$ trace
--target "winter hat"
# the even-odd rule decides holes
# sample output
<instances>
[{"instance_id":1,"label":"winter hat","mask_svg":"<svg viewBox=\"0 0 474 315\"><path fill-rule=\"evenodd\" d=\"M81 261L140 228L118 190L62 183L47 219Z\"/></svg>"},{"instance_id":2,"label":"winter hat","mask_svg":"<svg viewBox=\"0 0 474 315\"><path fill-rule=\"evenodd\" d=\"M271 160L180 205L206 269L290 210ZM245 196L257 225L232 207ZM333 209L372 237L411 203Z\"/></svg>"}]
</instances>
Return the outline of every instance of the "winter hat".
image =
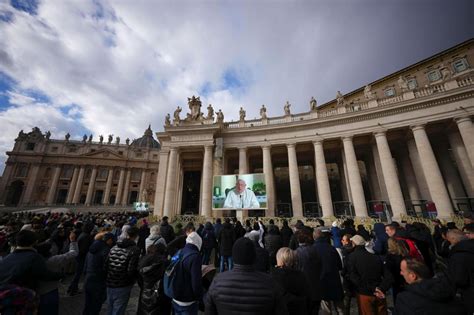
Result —
<instances>
[{"instance_id":1,"label":"winter hat","mask_svg":"<svg viewBox=\"0 0 474 315\"><path fill-rule=\"evenodd\" d=\"M245 238L240 238L234 243L232 251L232 257L235 264L244 265L253 265L256 259L256 252L254 243L250 239L243 237Z\"/></svg>"},{"instance_id":2,"label":"winter hat","mask_svg":"<svg viewBox=\"0 0 474 315\"><path fill-rule=\"evenodd\" d=\"M360 235L356 235L349 239L357 246L362 246L366 244L366 243L365 239L361 236Z\"/></svg>"},{"instance_id":3,"label":"winter hat","mask_svg":"<svg viewBox=\"0 0 474 315\"><path fill-rule=\"evenodd\" d=\"M202 240L201 237L195 232L193 232L189 234L186 239L186 243L192 244L196 246L200 252L202 244Z\"/></svg>"}]
</instances>

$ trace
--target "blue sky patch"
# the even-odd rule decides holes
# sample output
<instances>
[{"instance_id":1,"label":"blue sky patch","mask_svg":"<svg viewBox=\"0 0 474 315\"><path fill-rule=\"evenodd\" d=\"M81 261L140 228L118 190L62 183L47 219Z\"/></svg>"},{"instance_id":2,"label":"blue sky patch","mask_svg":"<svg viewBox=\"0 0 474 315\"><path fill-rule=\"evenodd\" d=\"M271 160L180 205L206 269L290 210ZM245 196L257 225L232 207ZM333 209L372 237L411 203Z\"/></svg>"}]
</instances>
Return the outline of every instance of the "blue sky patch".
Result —
<instances>
[{"instance_id":1,"label":"blue sky patch","mask_svg":"<svg viewBox=\"0 0 474 315\"><path fill-rule=\"evenodd\" d=\"M32 15L36 15L37 14L38 4L38 0L11 0L11 4L15 9L26 12Z\"/></svg>"}]
</instances>

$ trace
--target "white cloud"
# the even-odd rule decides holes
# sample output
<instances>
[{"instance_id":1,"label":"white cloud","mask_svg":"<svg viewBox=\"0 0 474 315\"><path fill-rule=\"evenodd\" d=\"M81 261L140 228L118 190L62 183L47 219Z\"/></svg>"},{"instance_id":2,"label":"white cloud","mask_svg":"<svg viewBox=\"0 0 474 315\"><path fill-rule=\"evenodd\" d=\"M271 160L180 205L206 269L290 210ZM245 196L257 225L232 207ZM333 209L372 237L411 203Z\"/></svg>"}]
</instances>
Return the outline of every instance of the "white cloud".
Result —
<instances>
[{"instance_id":1,"label":"white cloud","mask_svg":"<svg viewBox=\"0 0 474 315\"><path fill-rule=\"evenodd\" d=\"M0 3L0 12L12 12L11 22L0 22L0 70L18 83L9 94L10 102L19 105L0 112L0 153L10 149L19 130L37 125L41 128L61 131L90 129L94 134L115 134L123 139L140 136L150 122L155 130L161 130L165 115L179 106L186 108L187 96L198 95L205 85L212 88L201 99L205 105L212 103L216 111L221 107L227 120L237 119L240 106L246 108L248 119L257 116L261 104L267 105L269 116L282 115L284 103L289 99L294 113L308 110L310 96L315 96L320 104L334 98L336 91L348 92L461 41L465 35L470 16L459 15L453 3L430 2L429 9L423 1L411 4L407 10L400 1L373 2L319 1L143 1L85 1L42 0L36 16L16 10L6 3ZM234 70L241 86L235 89L225 87L224 74ZM47 104L24 91L40 91L50 100ZM443 16L443 24L437 21L436 16ZM423 39L422 49L415 45Z\"/></svg>"}]
</instances>

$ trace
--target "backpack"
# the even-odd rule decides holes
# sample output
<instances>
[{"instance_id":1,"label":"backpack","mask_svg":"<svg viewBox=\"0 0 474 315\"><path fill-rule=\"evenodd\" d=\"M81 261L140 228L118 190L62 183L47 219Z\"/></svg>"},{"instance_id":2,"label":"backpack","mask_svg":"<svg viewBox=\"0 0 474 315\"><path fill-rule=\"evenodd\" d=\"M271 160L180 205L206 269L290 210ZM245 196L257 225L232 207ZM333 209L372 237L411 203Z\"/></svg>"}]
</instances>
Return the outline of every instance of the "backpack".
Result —
<instances>
[{"instance_id":1,"label":"backpack","mask_svg":"<svg viewBox=\"0 0 474 315\"><path fill-rule=\"evenodd\" d=\"M179 284L177 284L177 279L176 274L181 272L183 260L192 255L199 254L194 252L188 253L184 255L180 249L171 259L171 262L166 269L164 274L163 281L163 287L165 295L173 299L177 295L177 291Z\"/></svg>"},{"instance_id":2,"label":"backpack","mask_svg":"<svg viewBox=\"0 0 474 315\"><path fill-rule=\"evenodd\" d=\"M424 258L413 240L407 238L397 237L395 239L402 240L407 244L409 251L409 256L412 258L419 260L420 262L424 262Z\"/></svg>"}]
</instances>

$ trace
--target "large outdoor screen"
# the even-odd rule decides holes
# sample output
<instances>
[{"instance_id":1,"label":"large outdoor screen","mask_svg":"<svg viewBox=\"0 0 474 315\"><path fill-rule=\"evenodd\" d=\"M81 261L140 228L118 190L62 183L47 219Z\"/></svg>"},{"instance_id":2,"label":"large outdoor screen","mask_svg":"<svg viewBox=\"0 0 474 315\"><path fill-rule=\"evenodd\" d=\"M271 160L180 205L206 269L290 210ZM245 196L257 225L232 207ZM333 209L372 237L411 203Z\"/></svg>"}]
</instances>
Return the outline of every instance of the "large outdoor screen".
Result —
<instances>
[{"instance_id":1,"label":"large outdoor screen","mask_svg":"<svg viewBox=\"0 0 474 315\"><path fill-rule=\"evenodd\" d=\"M224 175L214 176L213 181L213 195L212 206L213 210L232 209L267 209L267 195L264 174L244 174L242 175Z\"/></svg>"}]
</instances>

